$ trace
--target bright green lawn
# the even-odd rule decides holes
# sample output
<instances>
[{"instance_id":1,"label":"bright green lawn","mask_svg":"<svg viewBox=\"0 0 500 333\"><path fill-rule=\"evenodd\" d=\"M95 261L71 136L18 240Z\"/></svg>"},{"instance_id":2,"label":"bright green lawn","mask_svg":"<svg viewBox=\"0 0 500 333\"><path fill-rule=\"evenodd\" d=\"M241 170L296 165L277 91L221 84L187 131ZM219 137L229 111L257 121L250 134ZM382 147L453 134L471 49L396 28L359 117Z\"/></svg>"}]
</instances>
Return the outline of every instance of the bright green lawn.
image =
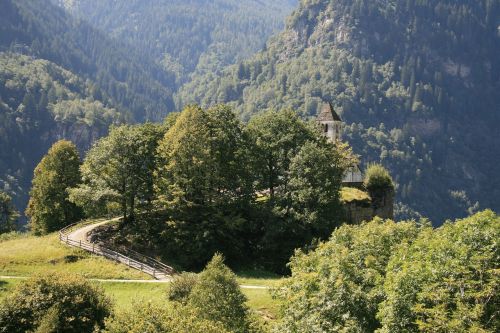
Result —
<instances>
[{"instance_id":1,"label":"bright green lawn","mask_svg":"<svg viewBox=\"0 0 500 333\"><path fill-rule=\"evenodd\" d=\"M0 240L0 276L14 276L27 277L37 273L66 272L77 273L87 278L108 279L137 279L148 280L152 278L128 267L78 249L69 247L59 242L58 233L40 237L23 234ZM114 300L117 310L129 309L135 300L144 300L158 302L165 302L168 285L163 283L128 283L106 282L94 282L102 286L106 293ZM277 315L278 302L272 299L267 289L242 289L248 299L248 305L266 318L274 319ZM261 271L243 271L238 273L238 282L242 285L276 287L281 280L280 276ZM16 285L20 283L23 279L0 279L0 301Z\"/></svg>"},{"instance_id":2,"label":"bright green lawn","mask_svg":"<svg viewBox=\"0 0 500 333\"><path fill-rule=\"evenodd\" d=\"M134 283L100 282L92 282L103 288L106 294L112 299L117 311L129 310L133 307L134 302L149 301L156 303L166 302L167 292L169 285L168 283ZM256 311L262 316L267 319L275 319L278 315L278 311L279 303L271 297L269 290L265 289L242 289L243 293L247 296L248 300L247 304L252 309ZM22 279L0 279L0 301L17 285L23 281Z\"/></svg>"},{"instance_id":3,"label":"bright green lawn","mask_svg":"<svg viewBox=\"0 0 500 333\"><path fill-rule=\"evenodd\" d=\"M151 279L149 276L138 271L131 269L124 265L113 262L104 258L92 255L85 251L70 247L59 242L58 234L54 233L46 236L39 237L27 235L21 235L13 239L0 241L0 275L11 276L28 276L42 272L54 272L59 271L76 273L88 278L119 279Z\"/></svg>"}]
</instances>

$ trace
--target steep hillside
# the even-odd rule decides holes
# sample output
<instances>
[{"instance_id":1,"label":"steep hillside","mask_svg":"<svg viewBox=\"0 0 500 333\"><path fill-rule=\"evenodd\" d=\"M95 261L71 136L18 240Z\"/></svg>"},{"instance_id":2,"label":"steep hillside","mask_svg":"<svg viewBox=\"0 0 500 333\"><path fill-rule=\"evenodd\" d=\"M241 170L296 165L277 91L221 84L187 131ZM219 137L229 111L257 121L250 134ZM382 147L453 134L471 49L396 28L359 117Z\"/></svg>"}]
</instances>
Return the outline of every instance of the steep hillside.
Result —
<instances>
[{"instance_id":1,"label":"steep hillside","mask_svg":"<svg viewBox=\"0 0 500 333\"><path fill-rule=\"evenodd\" d=\"M0 3L0 49L27 54L48 60L84 78L94 81L98 87L107 93L123 114L128 113L130 118L137 121L162 119L174 107L171 90L174 85L174 77L163 70L147 57L147 53L139 55L132 47L112 39L82 20L76 20L49 0L5 0Z\"/></svg>"},{"instance_id":2,"label":"steep hillside","mask_svg":"<svg viewBox=\"0 0 500 333\"><path fill-rule=\"evenodd\" d=\"M51 145L58 139L66 138L75 142L81 151L88 149L94 140L107 133L110 124L123 122L125 118L112 105L109 98L93 84L51 62L13 53L0 53L0 190L4 190L13 195L17 208L23 210L26 203L34 168Z\"/></svg>"},{"instance_id":3,"label":"steep hillside","mask_svg":"<svg viewBox=\"0 0 500 333\"><path fill-rule=\"evenodd\" d=\"M270 35L282 29L285 17L297 6L297 0L247 0L243 1L231 0L155 0L148 1L138 0L107 1L97 0L53 0L74 15L83 19L106 32L114 38L128 43L142 50L145 54L149 54L167 70L176 72L178 84L189 79L189 74L195 71L198 73L213 72L248 56L261 49Z\"/></svg>"},{"instance_id":4,"label":"steep hillside","mask_svg":"<svg viewBox=\"0 0 500 333\"><path fill-rule=\"evenodd\" d=\"M247 118L267 108L292 108L306 117L315 115L322 101L331 101L347 123L345 138L351 143L358 154L362 154L364 162L381 159L392 171L398 184L399 216L421 213L439 223L445 218L464 215L480 206L500 209L500 179L496 170L500 159L500 93L500 2L496 0L450 0L428 1L385 0L370 1L356 0L302 0L298 9L289 17L285 31L268 42L266 49L249 59L227 69L218 77L207 75L198 77L179 93L181 104L198 102L204 105L225 101L233 105Z\"/></svg>"}]
</instances>

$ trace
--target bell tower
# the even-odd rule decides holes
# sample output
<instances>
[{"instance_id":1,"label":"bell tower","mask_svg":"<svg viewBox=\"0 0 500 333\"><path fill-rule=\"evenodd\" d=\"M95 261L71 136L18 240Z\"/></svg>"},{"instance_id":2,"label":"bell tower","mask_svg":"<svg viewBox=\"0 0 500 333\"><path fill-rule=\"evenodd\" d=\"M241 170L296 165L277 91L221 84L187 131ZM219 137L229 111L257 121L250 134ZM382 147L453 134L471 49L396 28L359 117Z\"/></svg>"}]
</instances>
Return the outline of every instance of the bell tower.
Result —
<instances>
[{"instance_id":1,"label":"bell tower","mask_svg":"<svg viewBox=\"0 0 500 333\"><path fill-rule=\"evenodd\" d=\"M322 108L320 113L317 119L318 123L320 123L325 136L332 142L340 141L342 136L342 121L339 115L335 111L331 103L325 103Z\"/></svg>"}]
</instances>

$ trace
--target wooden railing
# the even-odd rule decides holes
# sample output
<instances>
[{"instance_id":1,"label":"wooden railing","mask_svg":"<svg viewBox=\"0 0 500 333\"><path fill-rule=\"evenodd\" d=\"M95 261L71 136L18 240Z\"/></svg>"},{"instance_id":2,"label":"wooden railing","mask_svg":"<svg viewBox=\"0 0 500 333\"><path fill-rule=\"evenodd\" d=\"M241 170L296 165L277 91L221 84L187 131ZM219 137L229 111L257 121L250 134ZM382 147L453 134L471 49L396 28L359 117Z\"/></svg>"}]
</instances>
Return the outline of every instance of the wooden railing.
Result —
<instances>
[{"instance_id":1,"label":"wooden railing","mask_svg":"<svg viewBox=\"0 0 500 333\"><path fill-rule=\"evenodd\" d=\"M70 234L70 230L74 228L77 225L82 225L79 223L75 223L64 228L59 231L59 237L60 241L68 245L80 248L90 252L124 264L130 267L141 271L157 279L163 279L176 273L175 270L171 267L162 263L155 259L141 254L129 249L126 250L126 255L112 250L98 244L80 240L71 239Z\"/></svg>"}]
</instances>

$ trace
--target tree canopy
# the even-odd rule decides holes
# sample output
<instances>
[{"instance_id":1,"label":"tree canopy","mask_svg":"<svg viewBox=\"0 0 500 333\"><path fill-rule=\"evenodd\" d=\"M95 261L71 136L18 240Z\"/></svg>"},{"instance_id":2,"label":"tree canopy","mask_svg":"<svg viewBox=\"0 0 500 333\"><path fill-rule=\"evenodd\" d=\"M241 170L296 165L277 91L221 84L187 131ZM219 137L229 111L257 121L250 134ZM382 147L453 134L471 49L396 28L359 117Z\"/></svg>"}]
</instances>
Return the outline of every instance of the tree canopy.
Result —
<instances>
[{"instance_id":1,"label":"tree canopy","mask_svg":"<svg viewBox=\"0 0 500 333\"><path fill-rule=\"evenodd\" d=\"M68 189L75 186L81 182L81 177L79 168L81 163L78 152L74 144L66 140L62 140L55 143L49 150L35 169L30 198L26 214L30 219L30 229L37 234L44 234L58 230L68 225L78 221L83 215L81 209L68 200Z\"/></svg>"},{"instance_id":2,"label":"tree canopy","mask_svg":"<svg viewBox=\"0 0 500 333\"><path fill-rule=\"evenodd\" d=\"M338 331L361 332L494 332L499 330L498 311L498 294L499 282L497 269L499 262L499 253L497 243L500 225L500 217L491 211L485 211L465 219L447 223L439 228L433 229L427 220L402 222L385 221L378 219L356 226L342 226L335 231L330 239L308 253L298 251L290 263L292 274L274 293L283 302L282 309L283 316L276 328L275 332L325 332Z\"/></svg>"}]
</instances>

